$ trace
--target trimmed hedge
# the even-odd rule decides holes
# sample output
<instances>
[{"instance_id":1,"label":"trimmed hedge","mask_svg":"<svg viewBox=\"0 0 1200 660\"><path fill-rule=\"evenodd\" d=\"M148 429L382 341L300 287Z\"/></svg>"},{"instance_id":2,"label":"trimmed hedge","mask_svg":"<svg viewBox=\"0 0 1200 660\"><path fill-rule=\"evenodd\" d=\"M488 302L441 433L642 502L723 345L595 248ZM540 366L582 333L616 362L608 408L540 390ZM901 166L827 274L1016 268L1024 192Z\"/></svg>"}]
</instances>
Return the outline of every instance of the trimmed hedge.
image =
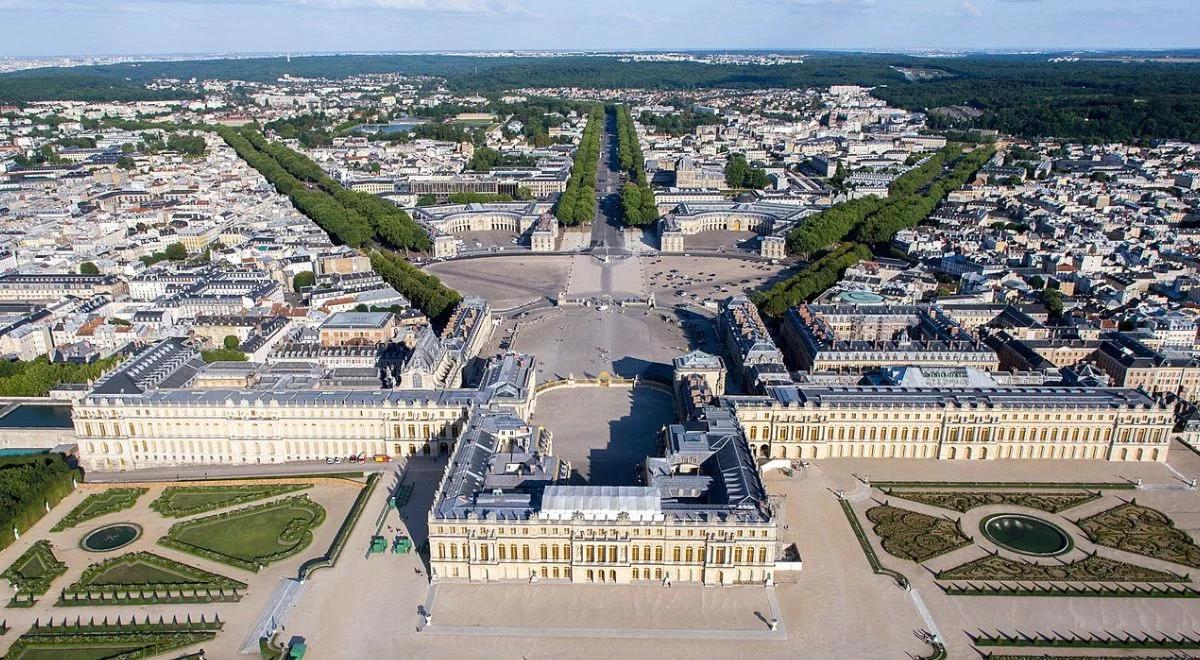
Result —
<instances>
[{"instance_id":1,"label":"trimmed hedge","mask_svg":"<svg viewBox=\"0 0 1200 660\"><path fill-rule=\"evenodd\" d=\"M353 529L363 512L371 494L383 475L379 472L374 472L368 478L366 483L357 496L347 516L344 520L329 548L323 556L309 560L302 564L298 572L298 580L302 582L318 569L331 567L335 565Z\"/></svg>"},{"instance_id":2,"label":"trimmed hedge","mask_svg":"<svg viewBox=\"0 0 1200 660\"><path fill-rule=\"evenodd\" d=\"M1200 640L1189 635L1182 635L1177 639L1169 635L1155 635L1147 634L1140 636L1131 634L1117 635L1109 633L1095 634L1084 636L1073 634L1064 635L1056 633L1031 635L1023 633L1006 634L1002 632L991 634L968 634L976 646L1093 649L1166 649L1172 650L1189 649L1200 649Z\"/></svg>"},{"instance_id":3,"label":"trimmed hedge","mask_svg":"<svg viewBox=\"0 0 1200 660\"><path fill-rule=\"evenodd\" d=\"M115 604L132 604L129 600L136 593L138 599L154 602L207 602L213 600L229 600L227 592L231 592L234 600L240 599L238 591L247 588L245 583L149 552L137 552L114 557L92 565L85 569L78 580L62 591L62 601L83 601L77 604L87 604L92 594L115 597L125 596L124 600ZM106 576L113 571L133 567L138 564L146 565L155 570L171 574L179 578L168 581L157 581L153 580L113 582L106 581ZM184 591L192 591L192 596L184 596ZM159 596L160 590L166 592L166 596ZM172 591L179 592L173 596Z\"/></svg>"},{"instance_id":4,"label":"trimmed hedge","mask_svg":"<svg viewBox=\"0 0 1200 660\"><path fill-rule=\"evenodd\" d=\"M192 622L189 614L185 622L180 622L173 618L169 624L160 617L159 623L151 623L148 616L142 624L134 618L125 623L119 618L111 625L106 618L99 625L93 620L84 624L79 617L72 623L42 625L39 620L24 634L14 641L5 657L10 660L21 660L28 651L42 656L58 650L64 656L90 651L95 652L102 648L114 651L110 657L131 660L156 656L171 650L196 644L214 639L223 626L218 616L207 622L202 614L199 622Z\"/></svg>"},{"instance_id":5,"label":"trimmed hedge","mask_svg":"<svg viewBox=\"0 0 1200 660\"><path fill-rule=\"evenodd\" d=\"M937 584L948 596L1003 596L1014 597L1037 596L1156 598L1200 598L1200 590L1186 586L1156 585L1145 587L1137 585L1127 586L1119 585L1090 585L1047 583L1018 584L1004 583L996 584L992 583L944 584Z\"/></svg>"},{"instance_id":6,"label":"trimmed hedge","mask_svg":"<svg viewBox=\"0 0 1200 660\"><path fill-rule=\"evenodd\" d=\"M13 533L14 526L20 532L26 531L45 515L47 502L51 507L71 493L74 487L73 480L80 479L80 473L68 465L61 454L0 457L0 549L7 547L16 539Z\"/></svg>"},{"instance_id":7,"label":"trimmed hedge","mask_svg":"<svg viewBox=\"0 0 1200 660\"><path fill-rule=\"evenodd\" d=\"M855 535L874 573L887 575L893 579L900 588L908 589L910 582L907 577L900 573L883 566L873 548L857 516L850 503L844 499L839 499L839 503L850 524Z\"/></svg>"}]
</instances>

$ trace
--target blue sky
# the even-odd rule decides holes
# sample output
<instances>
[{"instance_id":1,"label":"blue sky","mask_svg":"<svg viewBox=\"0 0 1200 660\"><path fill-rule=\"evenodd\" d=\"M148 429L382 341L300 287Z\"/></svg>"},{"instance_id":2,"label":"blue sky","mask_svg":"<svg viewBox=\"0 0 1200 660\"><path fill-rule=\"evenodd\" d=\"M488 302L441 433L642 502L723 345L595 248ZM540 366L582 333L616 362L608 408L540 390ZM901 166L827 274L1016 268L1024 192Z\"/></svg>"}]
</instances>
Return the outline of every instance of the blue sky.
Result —
<instances>
[{"instance_id":1,"label":"blue sky","mask_svg":"<svg viewBox=\"0 0 1200 660\"><path fill-rule=\"evenodd\" d=\"M948 48L1200 48L1200 0L433 0L0 0L0 56L291 51L343 51L485 49L816 48L877 49Z\"/></svg>"}]
</instances>

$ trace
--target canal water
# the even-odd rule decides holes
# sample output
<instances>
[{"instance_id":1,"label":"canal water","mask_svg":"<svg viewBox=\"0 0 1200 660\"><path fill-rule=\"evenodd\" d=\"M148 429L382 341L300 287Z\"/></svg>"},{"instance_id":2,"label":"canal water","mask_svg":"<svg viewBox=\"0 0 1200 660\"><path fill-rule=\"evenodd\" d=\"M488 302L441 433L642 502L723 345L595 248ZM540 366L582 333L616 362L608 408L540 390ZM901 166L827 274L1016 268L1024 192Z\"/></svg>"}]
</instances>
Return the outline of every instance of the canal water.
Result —
<instances>
[{"instance_id":1,"label":"canal water","mask_svg":"<svg viewBox=\"0 0 1200 660\"><path fill-rule=\"evenodd\" d=\"M73 428L70 405L39 405L18 403L6 408L7 412L0 411L0 429L18 429L22 428L37 429L54 429Z\"/></svg>"}]
</instances>

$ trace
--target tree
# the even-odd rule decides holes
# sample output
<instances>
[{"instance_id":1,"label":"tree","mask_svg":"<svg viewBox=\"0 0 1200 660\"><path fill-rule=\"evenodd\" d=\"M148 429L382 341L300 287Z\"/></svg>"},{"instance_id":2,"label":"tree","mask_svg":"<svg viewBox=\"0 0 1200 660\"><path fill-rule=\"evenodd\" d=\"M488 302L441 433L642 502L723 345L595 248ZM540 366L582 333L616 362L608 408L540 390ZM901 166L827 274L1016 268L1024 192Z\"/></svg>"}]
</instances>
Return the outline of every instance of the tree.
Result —
<instances>
[{"instance_id":1,"label":"tree","mask_svg":"<svg viewBox=\"0 0 1200 660\"><path fill-rule=\"evenodd\" d=\"M92 262L88 261L82 263L79 268L80 275L99 275L100 273L99 268Z\"/></svg>"},{"instance_id":2,"label":"tree","mask_svg":"<svg viewBox=\"0 0 1200 660\"><path fill-rule=\"evenodd\" d=\"M166 259L173 261L182 261L186 259L188 254L186 249L181 243L177 242L168 245L164 252Z\"/></svg>"},{"instance_id":3,"label":"tree","mask_svg":"<svg viewBox=\"0 0 1200 660\"><path fill-rule=\"evenodd\" d=\"M116 164L119 168L126 170L131 170L135 168L136 164L134 160L126 156L122 156L117 159Z\"/></svg>"},{"instance_id":4,"label":"tree","mask_svg":"<svg viewBox=\"0 0 1200 660\"><path fill-rule=\"evenodd\" d=\"M299 273L298 273L293 277L292 284L294 292L300 293L303 288L315 285L315 274L310 271L304 271Z\"/></svg>"},{"instance_id":5,"label":"tree","mask_svg":"<svg viewBox=\"0 0 1200 660\"><path fill-rule=\"evenodd\" d=\"M726 183L730 188L744 188L761 189L766 187L769 183L769 178L764 169L753 167L748 163L744 154L736 153L730 156L724 170Z\"/></svg>"},{"instance_id":6,"label":"tree","mask_svg":"<svg viewBox=\"0 0 1200 660\"><path fill-rule=\"evenodd\" d=\"M240 342L238 338L234 335L226 335L223 340L223 347L227 350L236 350L240 347Z\"/></svg>"},{"instance_id":7,"label":"tree","mask_svg":"<svg viewBox=\"0 0 1200 660\"><path fill-rule=\"evenodd\" d=\"M1045 281L1040 275L1034 275L1029 278L1028 282L1031 287L1036 290L1040 290L1045 288Z\"/></svg>"},{"instance_id":8,"label":"tree","mask_svg":"<svg viewBox=\"0 0 1200 660\"><path fill-rule=\"evenodd\" d=\"M1053 289L1043 289L1040 296L1042 304L1045 306L1050 317L1057 319L1061 318L1064 310L1063 295L1060 291Z\"/></svg>"},{"instance_id":9,"label":"tree","mask_svg":"<svg viewBox=\"0 0 1200 660\"><path fill-rule=\"evenodd\" d=\"M726 185L731 188L742 188L749 170L749 165L746 160L744 154L732 154L728 160L724 170Z\"/></svg>"}]
</instances>

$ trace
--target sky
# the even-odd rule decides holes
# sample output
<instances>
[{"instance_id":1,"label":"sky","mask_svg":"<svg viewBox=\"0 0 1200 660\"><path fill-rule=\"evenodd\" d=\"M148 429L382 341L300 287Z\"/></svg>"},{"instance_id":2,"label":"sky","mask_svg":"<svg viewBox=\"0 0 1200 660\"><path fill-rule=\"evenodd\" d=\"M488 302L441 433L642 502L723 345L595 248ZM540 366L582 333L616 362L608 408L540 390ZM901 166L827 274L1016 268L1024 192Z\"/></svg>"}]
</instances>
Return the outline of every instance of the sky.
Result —
<instances>
[{"instance_id":1,"label":"sky","mask_svg":"<svg viewBox=\"0 0 1200 660\"><path fill-rule=\"evenodd\" d=\"M541 49L846 49L850 50L1119 48L1156 49L1200 47L1200 0L418 0L0 0L0 56L274 52Z\"/></svg>"}]
</instances>

